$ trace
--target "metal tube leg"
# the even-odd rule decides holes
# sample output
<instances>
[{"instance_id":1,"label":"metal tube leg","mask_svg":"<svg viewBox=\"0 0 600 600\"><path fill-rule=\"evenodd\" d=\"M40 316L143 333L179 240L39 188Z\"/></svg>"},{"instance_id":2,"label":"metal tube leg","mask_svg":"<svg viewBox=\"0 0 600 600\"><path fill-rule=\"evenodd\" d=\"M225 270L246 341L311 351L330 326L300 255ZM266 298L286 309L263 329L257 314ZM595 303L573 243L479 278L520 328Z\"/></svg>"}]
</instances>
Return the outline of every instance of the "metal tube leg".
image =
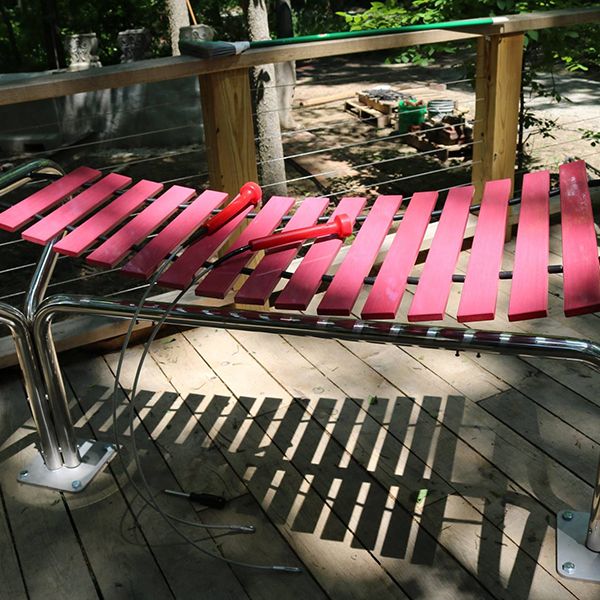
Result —
<instances>
[{"instance_id":1,"label":"metal tube leg","mask_svg":"<svg viewBox=\"0 0 600 600\"><path fill-rule=\"evenodd\" d=\"M43 299L48 285L58 258L58 254L53 251L55 240L53 240L45 246L39 259L26 294L24 305L24 313L28 321L32 322L34 318L37 308Z\"/></svg>"},{"instance_id":2,"label":"metal tube leg","mask_svg":"<svg viewBox=\"0 0 600 600\"><path fill-rule=\"evenodd\" d=\"M597 475L590 513L590 517L588 531L586 541L586 546L591 550L595 552L600 552L600 462L599 462Z\"/></svg>"},{"instance_id":3,"label":"metal tube leg","mask_svg":"<svg viewBox=\"0 0 600 600\"><path fill-rule=\"evenodd\" d=\"M32 341L27 322L23 314L18 309L0 302L0 322L8 326L14 339L18 360L23 376L28 400L39 437L40 452L47 468L51 470L59 469L62 465L62 459L51 414L45 394L45 390L36 357L35 349Z\"/></svg>"},{"instance_id":4,"label":"metal tube leg","mask_svg":"<svg viewBox=\"0 0 600 600\"><path fill-rule=\"evenodd\" d=\"M51 330L52 317L48 318L36 319L33 324L33 336L52 410L56 432L63 460L65 466L73 468L78 466L81 462L69 409L64 383L58 360Z\"/></svg>"}]
</instances>

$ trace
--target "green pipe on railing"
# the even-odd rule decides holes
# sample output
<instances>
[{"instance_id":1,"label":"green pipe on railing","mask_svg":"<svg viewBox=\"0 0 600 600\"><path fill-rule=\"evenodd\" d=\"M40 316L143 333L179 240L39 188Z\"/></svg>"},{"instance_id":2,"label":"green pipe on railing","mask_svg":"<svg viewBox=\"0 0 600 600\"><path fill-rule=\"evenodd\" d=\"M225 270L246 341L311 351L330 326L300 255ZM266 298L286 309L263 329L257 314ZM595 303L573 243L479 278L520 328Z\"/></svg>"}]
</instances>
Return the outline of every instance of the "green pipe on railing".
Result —
<instances>
[{"instance_id":1,"label":"green pipe on railing","mask_svg":"<svg viewBox=\"0 0 600 600\"><path fill-rule=\"evenodd\" d=\"M352 31L336 32L277 39L235 42L209 41L200 41L180 40L179 45L181 53L204 58L211 58L239 54L250 48L264 48L303 43L384 35L440 29L448 29L486 25L492 25L506 22L508 17L484 17L433 23L427 23L380 29Z\"/></svg>"},{"instance_id":2,"label":"green pipe on railing","mask_svg":"<svg viewBox=\"0 0 600 600\"><path fill-rule=\"evenodd\" d=\"M261 48L282 45L330 40L354 38L381 35L404 33L408 32L438 29L449 29L454 28L487 25L491 25L506 21L506 17L485 17L433 23L427 23L378 29L337 32L301 36L295 37L264 40L259 40L250 42L250 48Z\"/></svg>"}]
</instances>

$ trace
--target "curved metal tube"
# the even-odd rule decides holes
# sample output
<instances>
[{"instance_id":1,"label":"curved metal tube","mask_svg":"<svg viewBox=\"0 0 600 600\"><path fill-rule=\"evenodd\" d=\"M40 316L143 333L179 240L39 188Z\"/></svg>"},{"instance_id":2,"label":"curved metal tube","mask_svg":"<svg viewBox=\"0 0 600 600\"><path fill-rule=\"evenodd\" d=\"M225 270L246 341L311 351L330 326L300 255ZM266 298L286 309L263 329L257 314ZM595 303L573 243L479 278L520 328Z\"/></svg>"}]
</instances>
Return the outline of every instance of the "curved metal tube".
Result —
<instances>
[{"instance_id":1,"label":"curved metal tube","mask_svg":"<svg viewBox=\"0 0 600 600\"><path fill-rule=\"evenodd\" d=\"M595 552L600 552L600 464L599 462L597 477L592 500L590 520L586 541L586 544L589 549Z\"/></svg>"},{"instance_id":2,"label":"curved metal tube","mask_svg":"<svg viewBox=\"0 0 600 600\"><path fill-rule=\"evenodd\" d=\"M58 257L52 250L55 240L52 240L43 250L31 279L24 301L24 315L31 322L38 305L42 301ZM56 176L63 176L66 172L56 163L47 159L37 159L14 168L0 175L0 196L23 185L31 180L33 174L42 172Z\"/></svg>"},{"instance_id":3,"label":"curved metal tube","mask_svg":"<svg viewBox=\"0 0 600 600\"><path fill-rule=\"evenodd\" d=\"M165 321L170 324L186 326L203 326L374 342L407 346L488 352L526 356L539 356L581 361L600 369L600 345L589 340L443 327L307 316L297 316L273 312L261 312L206 308L190 305L176 307ZM63 457L67 463L66 454L76 456L77 451L59 366L51 332L51 326L54 315L61 313L91 314L128 319L136 312L137 304L125 301L110 301L96 297L60 295L48 298L39 307L33 323L33 334L49 393ZM600 552L600 472L599 468L592 505L587 545L593 551ZM152 321L159 321L169 304L147 302L139 314L139 318Z\"/></svg>"},{"instance_id":4,"label":"curved metal tube","mask_svg":"<svg viewBox=\"0 0 600 600\"><path fill-rule=\"evenodd\" d=\"M32 175L38 172L47 171L52 174L64 175L64 171L58 164L51 160L47 159L36 159L0 174L0 196L9 192L30 180Z\"/></svg>"},{"instance_id":5,"label":"curved metal tube","mask_svg":"<svg viewBox=\"0 0 600 600\"><path fill-rule=\"evenodd\" d=\"M48 469L54 470L62 467L62 460L47 399L44 393L44 385L36 359L36 355L29 329L29 325L24 315L18 309L0 302L0 323L9 327L14 340L19 364L22 371L28 400L40 440L40 452Z\"/></svg>"}]
</instances>

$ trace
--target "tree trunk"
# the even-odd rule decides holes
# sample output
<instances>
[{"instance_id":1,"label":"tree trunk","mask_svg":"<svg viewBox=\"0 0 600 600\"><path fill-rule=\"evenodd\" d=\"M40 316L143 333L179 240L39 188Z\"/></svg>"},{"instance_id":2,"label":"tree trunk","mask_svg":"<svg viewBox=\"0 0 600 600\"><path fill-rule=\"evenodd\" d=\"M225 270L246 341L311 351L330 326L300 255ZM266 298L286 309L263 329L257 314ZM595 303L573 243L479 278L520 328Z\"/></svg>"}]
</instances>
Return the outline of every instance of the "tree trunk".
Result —
<instances>
[{"instance_id":1,"label":"tree trunk","mask_svg":"<svg viewBox=\"0 0 600 600\"><path fill-rule=\"evenodd\" d=\"M42 18L44 42L47 58L47 69L58 69L65 66L65 59L63 46L59 38L59 29L57 23L57 13L56 0L43 0L41 4L42 8Z\"/></svg>"},{"instance_id":2,"label":"tree trunk","mask_svg":"<svg viewBox=\"0 0 600 600\"><path fill-rule=\"evenodd\" d=\"M179 39L179 31L180 27L191 25L190 24L189 14L185 0L167 0L166 3L169 25L172 53L173 56L178 56L180 53L178 45Z\"/></svg>"},{"instance_id":3,"label":"tree trunk","mask_svg":"<svg viewBox=\"0 0 600 600\"><path fill-rule=\"evenodd\" d=\"M262 186L267 186L267 196L287 194L286 178L278 110L278 104L275 83L275 70L273 64L258 66L252 70L251 79L252 83L255 108L255 131L257 135L257 153ZM248 0L247 21L251 40L270 39L267 13L266 0Z\"/></svg>"},{"instance_id":4,"label":"tree trunk","mask_svg":"<svg viewBox=\"0 0 600 600\"><path fill-rule=\"evenodd\" d=\"M297 125L294 120L291 108L295 89L296 77L296 73L295 60L282 63L275 63L275 76L277 85L276 89L277 93L280 124L281 128L286 129L296 129ZM281 38L294 36L291 4L290 0L277 0L276 11L276 29L277 37Z\"/></svg>"}]
</instances>

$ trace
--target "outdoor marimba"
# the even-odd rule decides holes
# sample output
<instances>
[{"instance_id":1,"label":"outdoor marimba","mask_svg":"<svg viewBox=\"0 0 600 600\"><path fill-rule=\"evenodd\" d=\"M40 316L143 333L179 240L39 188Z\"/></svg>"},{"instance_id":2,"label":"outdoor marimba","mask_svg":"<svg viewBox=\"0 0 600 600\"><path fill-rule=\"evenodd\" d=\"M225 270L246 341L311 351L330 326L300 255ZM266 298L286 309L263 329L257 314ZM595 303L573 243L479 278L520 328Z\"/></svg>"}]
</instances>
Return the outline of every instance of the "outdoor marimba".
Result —
<instances>
[{"instance_id":1,"label":"outdoor marimba","mask_svg":"<svg viewBox=\"0 0 600 600\"><path fill-rule=\"evenodd\" d=\"M473 208L473 185L450 188L441 213L435 210L438 192L420 191L407 200L398 195L379 196L367 210L365 197L344 197L329 215L326 198L306 198L295 208L294 198L273 196L258 208L262 196L257 184L247 184L228 206L226 194L174 185L165 190L160 183L144 180L135 183L128 177L80 166L0 213L0 229L19 232L26 241L47 246L47 253L79 257L96 267L120 268L122 275L144 280L156 279L164 287L182 290L194 285L197 296L223 299L233 292L236 303L261 307L270 301L275 309L304 311L320 293L316 316L275 312L205 308L201 306L176 307L168 317L167 323L226 327L463 350L489 351L579 360L600 367L600 346L593 341L416 324L443 320L453 283L463 284L456 319L467 324L496 318L499 281L511 279L508 319L514 321L544 317L548 314L548 273L562 273L564 312L567 317L600 311L600 268L597 242L585 163L578 161L561 165L559 177L563 264L549 265L550 175L546 170L524 175L513 265L510 271L501 270L511 191L510 180L487 181L479 207ZM44 384L50 408L42 397L30 399L43 442L42 451L48 470L79 466L79 457L50 329L53 316L60 311L130 317L136 310L135 303L74 296L49 297L29 315L32 324L30 345L35 346L45 383L25 372L29 390ZM583 551L595 558L600 550L600 472ZM455 273L470 213L479 214L465 275ZM419 278L412 273L432 216L440 217ZM384 260L374 277L370 275L383 243L395 222L399 222ZM166 306L149 302L138 311L141 318L158 320ZM225 245L230 255L196 282L197 275ZM335 273L328 272L351 232L355 235ZM405 315L401 309L401 301L409 284L415 292ZM14 319L14 309L0 307L0 318ZM258 249L266 252L256 260ZM46 475L41 484L49 485Z\"/></svg>"}]
</instances>

